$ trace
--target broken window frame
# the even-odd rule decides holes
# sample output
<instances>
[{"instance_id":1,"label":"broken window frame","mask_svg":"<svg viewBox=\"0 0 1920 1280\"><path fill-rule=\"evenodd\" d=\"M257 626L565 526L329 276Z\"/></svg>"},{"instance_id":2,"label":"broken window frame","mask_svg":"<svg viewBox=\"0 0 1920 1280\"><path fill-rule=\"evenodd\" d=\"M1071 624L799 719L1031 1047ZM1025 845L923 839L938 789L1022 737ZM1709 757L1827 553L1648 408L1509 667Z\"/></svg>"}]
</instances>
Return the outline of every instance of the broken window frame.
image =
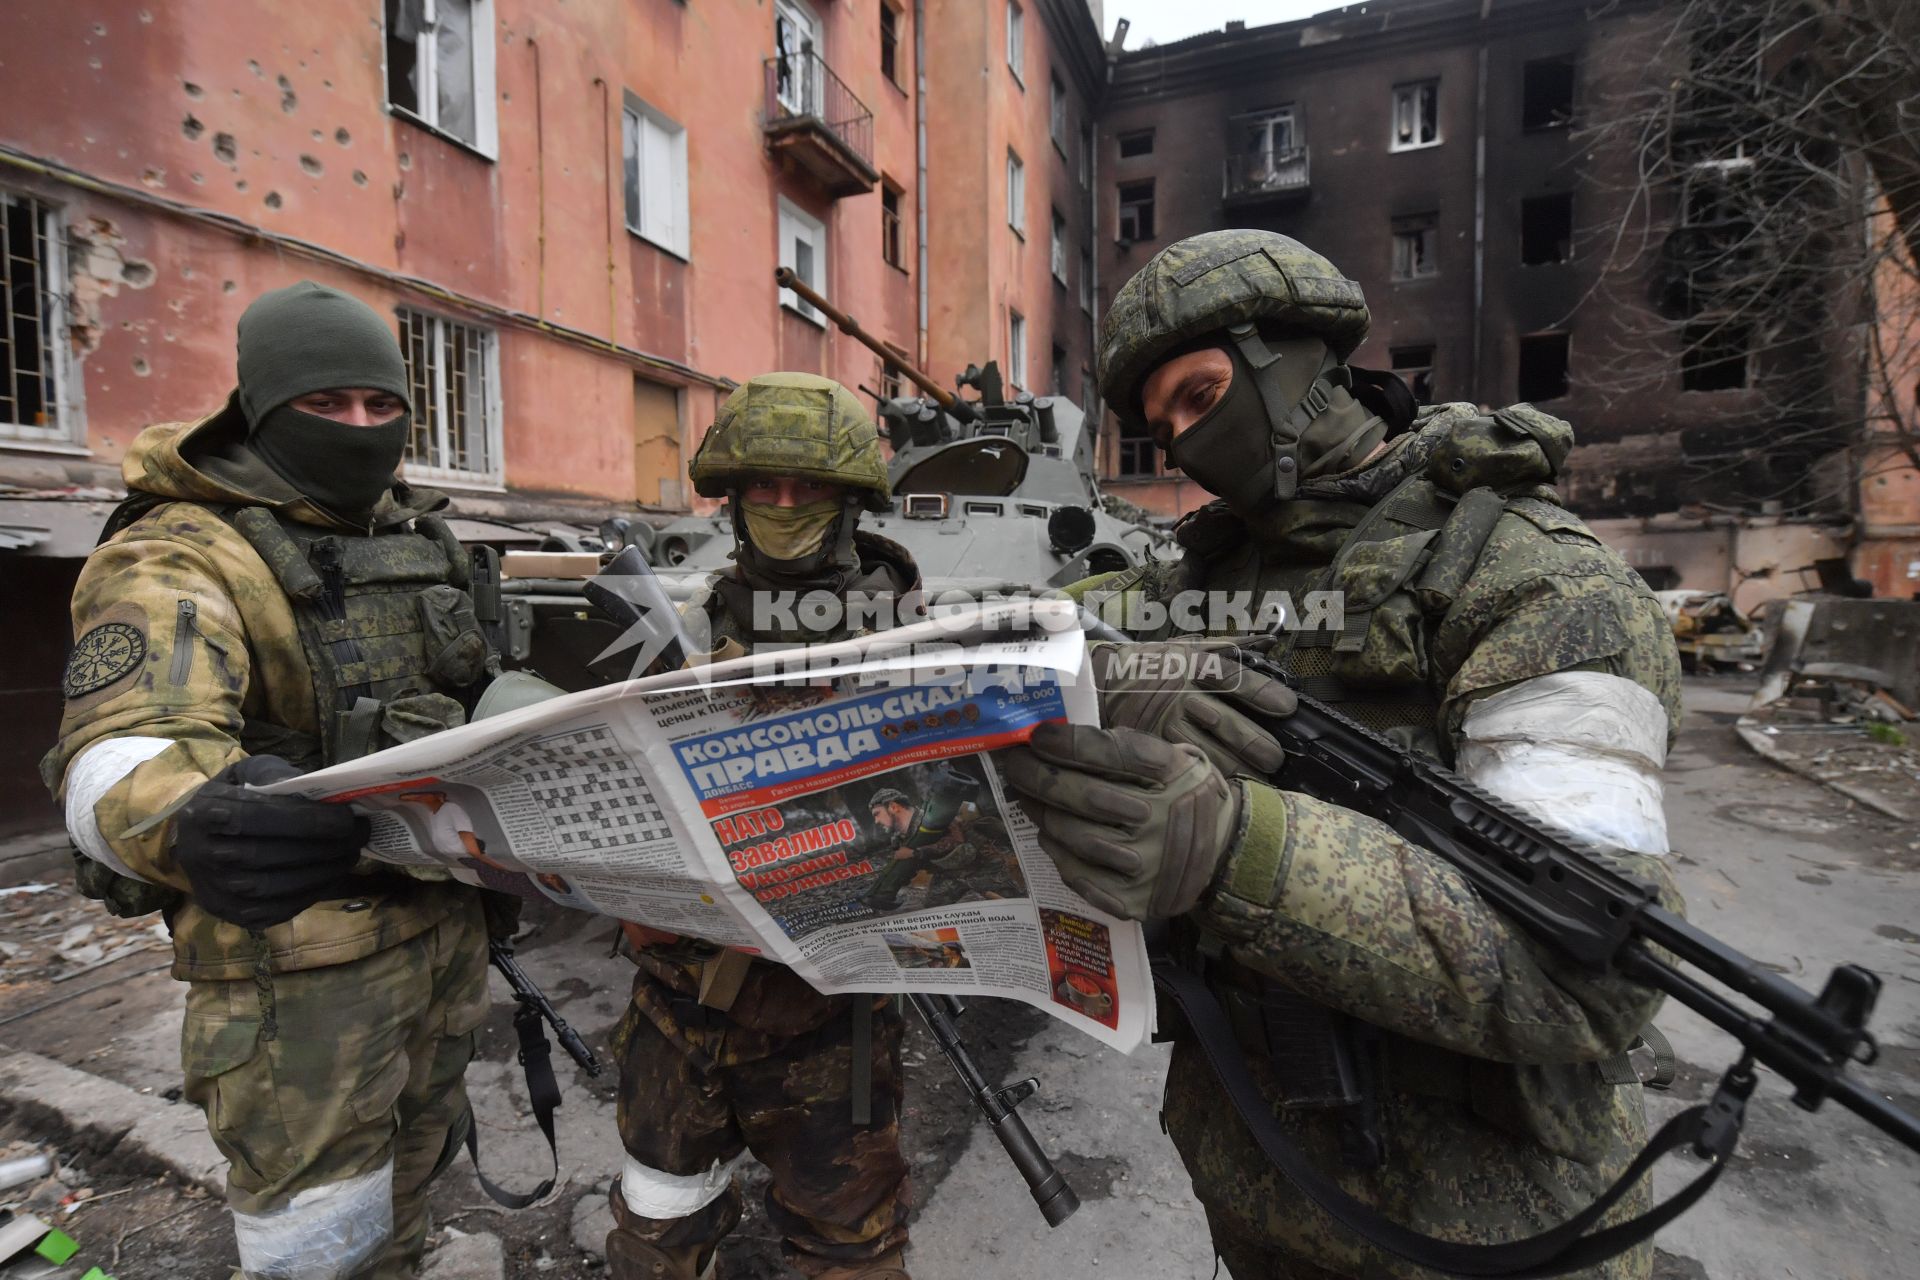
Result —
<instances>
[{"instance_id":1,"label":"broken window frame","mask_svg":"<svg viewBox=\"0 0 1920 1280\"><path fill-rule=\"evenodd\" d=\"M1391 152L1418 150L1440 145L1444 141L1439 123L1439 77L1396 84L1392 90L1389 135Z\"/></svg>"},{"instance_id":2,"label":"broken window frame","mask_svg":"<svg viewBox=\"0 0 1920 1280\"><path fill-rule=\"evenodd\" d=\"M1121 242L1130 244L1154 239L1156 234L1156 195L1154 178L1145 178L1116 184L1117 215L1116 236Z\"/></svg>"},{"instance_id":3,"label":"broken window frame","mask_svg":"<svg viewBox=\"0 0 1920 1280\"><path fill-rule=\"evenodd\" d=\"M1521 116L1520 123L1522 131L1528 133L1567 129L1573 122L1578 83L1578 63L1572 52L1524 61L1522 65L1520 92ZM1529 90L1528 81L1537 68L1545 68L1551 66L1564 66L1566 70L1566 91L1564 112L1549 112L1546 119L1531 113L1537 95Z\"/></svg>"},{"instance_id":4,"label":"broken window frame","mask_svg":"<svg viewBox=\"0 0 1920 1280\"><path fill-rule=\"evenodd\" d=\"M1024 12L1017 0L1007 0L1006 23L1006 62L1017 83L1024 89Z\"/></svg>"},{"instance_id":5,"label":"broken window frame","mask_svg":"<svg viewBox=\"0 0 1920 1280\"><path fill-rule=\"evenodd\" d=\"M1693 318L1685 325L1679 359L1681 390L1687 393L1709 393L1746 390L1753 384L1753 336L1750 324L1722 315L1708 315ZM1737 367L1738 380L1722 380L1725 375L1719 372ZM1737 343L1738 355L1728 354ZM1710 354L1712 347L1720 349Z\"/></svg>"},{"instance_id":6,"label":"broken window frame","mask_svg":"<svg viewBox=\"0 0 1920 1280\"><path fill-rule=\"evenodd\" d=\"M1391 253L1390 278L1397 282L1431 279L1439 274L1437 255L1439 241L1437 212L1395 216L1391 221Z\"/></svg>"},{"instance_id":7,"label":"broken window frame","mask_svg":"<svg viewBox=\"0 0 1920 1280\"><path fill-rule=\"evenodd\" d=\"M1049 88L1050 136L1056 148L1064 158L1066 154L1069 136L1070 104L1066 88L1057 73L1049 72Z\"/></svg>"},{"instance_id":8,"label":"broken window frame","mask_svg":"<svg viewBox=\"0 0 1920 1280\"><path fill-rule=\"evenodd\" d=\"M1520 335L1516 349L1516 399L1528 403L1543 403L1562 398L1572 392L1571 367L1571 335L1567 330L1551 330ZM1536 396L1529 394L1527 366L1527 353L1530 343L1538 347L1555 340L1560 344L1563 360L1559 377L1559 387L1549 394Z\"/></svg>"},{"instance_id":9,"label":"broken window frame","mask_svg":"<svg viewBox=\"0 0 1920 1280\"><path fill-rule=\"evenodd\" d=\"M1519 205L1519 222L1520 232L1519 263L1523 266L1559 265L1572 261L1574 256L1574 192L1561 192L1521 198ZM1548 202L1564 202L1566 210L1565 238L1556 242L1561 246L1557 257L1542 257L1529 253L1529 241L1534 241L1536 251L1540 242L1529 233L1528 207L1544 205Z\"/></svg>"},{"instance_id":10,"label":"broken window frame","mask_svg":"<svg viewBox=\"0 0 1920 1280\"><path fill-rule=\"evenodd\" d=\"M1151 127L1129 130L1118 134L1116 140L1117 154L1119 159L1132 159L1151 156L1154 151L1156 129Z\"/></svg>"},{"instance_id":11,"label":"broken window frame","mask_svg":"<svg viewBox=\"0 0 1920 1280\"><path fill-rule=\"evenodd\" d=\"M1068 279L1067 226L1065 217L1056 209L1050 209L1050 263L1053 278L1064 286Z\"/></svg>"},{"instance_id":12,"label":"broken window frame","mask_svg":"<svg viewBox=\"0 0 1920 1280\"><path fill-rule=\"evenodd\" d=\"M407 371L413 413L404 461L405 475L411 480L495 490L504 489L502 409L498 334L492 329L404 305L397 308L399 339ZM455 381L477 374L483 385L463 396ZM454 354L462 355L463 370L454 369Z\"/></svg>"},{"instance_id":13,"label":"broken window frame","mask_svg":"<svg viewBox=\"0 0 1920 1280\"><path fill-rule=\"evenodd\" d=\"M383 10L383 67L387 110L491 161L498 158L498 141L494 0L386 0ZM446 120L439 93L441 66L438 45L443 32L452 33L452 23L442 19L457 9L466 12L474 135L468 137ZM414 104L409 106L395 96L395 76L400 74L391 53L395 44L411 44L414 50L413 75L417 82L406 86ZM418 30L409 35L406 30L417 22Z\"/></svg>"}]
</instances>

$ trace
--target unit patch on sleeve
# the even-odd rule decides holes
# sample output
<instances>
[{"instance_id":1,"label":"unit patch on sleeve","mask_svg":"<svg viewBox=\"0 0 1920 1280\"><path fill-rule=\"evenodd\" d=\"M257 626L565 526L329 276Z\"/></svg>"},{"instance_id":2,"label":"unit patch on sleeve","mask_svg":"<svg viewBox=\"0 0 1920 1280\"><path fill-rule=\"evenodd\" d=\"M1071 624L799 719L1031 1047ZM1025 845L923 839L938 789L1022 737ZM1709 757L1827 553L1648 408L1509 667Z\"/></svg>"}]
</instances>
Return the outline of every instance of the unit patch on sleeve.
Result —
<instances>
[{"instance_id":1,"label":"unit patch on sleeve","mask_svg":"<svg viewBox=\"0 0 1920 1280\"><path fill-rule=\"evenodd\" d=\"M67 665L62 690L66 698L75 699L100 690L129 675L140 667L147 653L147 642L141 631L128 623L110 622L95 627L82 636L75 645Z\"/></svg>"}]
</instances>

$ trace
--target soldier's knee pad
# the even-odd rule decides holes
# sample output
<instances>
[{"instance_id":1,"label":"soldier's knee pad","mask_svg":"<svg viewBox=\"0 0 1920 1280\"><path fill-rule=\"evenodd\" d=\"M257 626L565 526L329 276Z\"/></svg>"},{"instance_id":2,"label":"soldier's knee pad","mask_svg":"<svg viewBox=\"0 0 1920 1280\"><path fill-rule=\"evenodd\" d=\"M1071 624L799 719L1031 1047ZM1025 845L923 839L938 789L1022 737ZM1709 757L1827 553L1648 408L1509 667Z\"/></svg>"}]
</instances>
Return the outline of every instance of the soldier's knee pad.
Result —
<instances>
[{"instance_id":1,"label":"soldier's knee pad","mask_svg":"<svg viewBox=\"0 0 1920 1280\"><path fill-rule=\"evenodd\" d=\"M369 1173L296 1192L284 1207L260 1213L233 1212L236 1241L241 1269L254 1280L344 1280L361 1272L381 1254L394 1234L393 1164L390 1160Z\"/></svg>"}]
</instances>

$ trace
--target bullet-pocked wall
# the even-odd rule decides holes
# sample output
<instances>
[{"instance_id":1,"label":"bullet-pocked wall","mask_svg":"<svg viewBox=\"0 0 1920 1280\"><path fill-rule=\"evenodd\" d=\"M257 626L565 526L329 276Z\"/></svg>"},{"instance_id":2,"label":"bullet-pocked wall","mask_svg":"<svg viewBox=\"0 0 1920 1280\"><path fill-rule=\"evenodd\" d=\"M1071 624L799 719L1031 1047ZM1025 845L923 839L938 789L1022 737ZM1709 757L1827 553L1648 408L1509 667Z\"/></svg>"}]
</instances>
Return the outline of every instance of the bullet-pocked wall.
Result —
<instances>
[{"instance_id":1,"label":"bullet-pocked wall","mask_svg":"<svg viewBox=\"0 0 1920 1280\"><path fill-rule=\"evenodd\" d=\"M803 308L783 304L772 273L804 236L815 286L890 343L916 350L913 7L882 0L809 4L801 0L691 8L675 0L597 0L560 6L525 0L443 0L426 27L420 5L102 1L84 9L33 0L11 12L0 98L0 187L53 210L65 233L74 414L70 454L113 466L144 424L208 411L232 384L234 321L258 293L307 277L350 290L393 316L446 425L416 461L430 481L467 494L570 495L666 507L684 504L684 463L729 382L781 367L817 371L878 390L878 360ZM789 113L858 122L813 150L850 153L854 185L824 183L769 126ZM0 433L0 451L48 450Z\"/></svg>"}]
</instances>

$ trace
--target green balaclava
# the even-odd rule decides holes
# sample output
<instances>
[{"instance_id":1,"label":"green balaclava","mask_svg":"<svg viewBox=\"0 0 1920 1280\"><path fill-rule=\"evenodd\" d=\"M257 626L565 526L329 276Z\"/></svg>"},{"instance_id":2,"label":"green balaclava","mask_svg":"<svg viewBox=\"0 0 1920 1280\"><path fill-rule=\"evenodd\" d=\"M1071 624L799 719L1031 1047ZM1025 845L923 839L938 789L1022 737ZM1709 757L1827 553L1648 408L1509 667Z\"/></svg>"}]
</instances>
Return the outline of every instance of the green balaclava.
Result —
<instances>
[{"instance_id":1,"label":"green balaclava","mask_svg":"<svg viewBox=\"0 0 1920 1280\"><path fill-rule=\"evenodd\" d=\"M758 553L775 568L791 566L789 572L798 571L821 550L846 505L841 499L829 499L789 507L746 501L741 504L747 539Z\"/></svg>"},{"instance_id":2,"label":"green balaclava","mask_svg":"<svg viewBox=\"0 0 1920 1280\"><path fill-rule=\"evenodd\" d=\"M410 399L405 362L392 329L365 303L336 290L307 281L262 295L243 313L238 328L238 377L240 402L250 430L249 445L284 480L332 514L358 521L367 517L392 483L410 432ZM396 395L409 409L394 420L375 426L354 426L297 410L288 402L319 390L373 389Z\"/></svg>"},{"instance_id":3,"label":"green balaclava","mask_svg":"<svg viewBox=\"0 0 1920 1280\"><path fill-rule=\"evenodd\" d=\"M1214 344L1232 360L1233 378L1227 390L1209 412L1167 446L1168 459L1204 488L1224 498L1237 513L1248 518L1293 495L1299 482L1344 471L1361 463L1388 434L1388 425L1351 396L1350 372L1318 337L1302 337L1266 341L1249 326L1240 326Z\"/></svg>"}]
</instances>

